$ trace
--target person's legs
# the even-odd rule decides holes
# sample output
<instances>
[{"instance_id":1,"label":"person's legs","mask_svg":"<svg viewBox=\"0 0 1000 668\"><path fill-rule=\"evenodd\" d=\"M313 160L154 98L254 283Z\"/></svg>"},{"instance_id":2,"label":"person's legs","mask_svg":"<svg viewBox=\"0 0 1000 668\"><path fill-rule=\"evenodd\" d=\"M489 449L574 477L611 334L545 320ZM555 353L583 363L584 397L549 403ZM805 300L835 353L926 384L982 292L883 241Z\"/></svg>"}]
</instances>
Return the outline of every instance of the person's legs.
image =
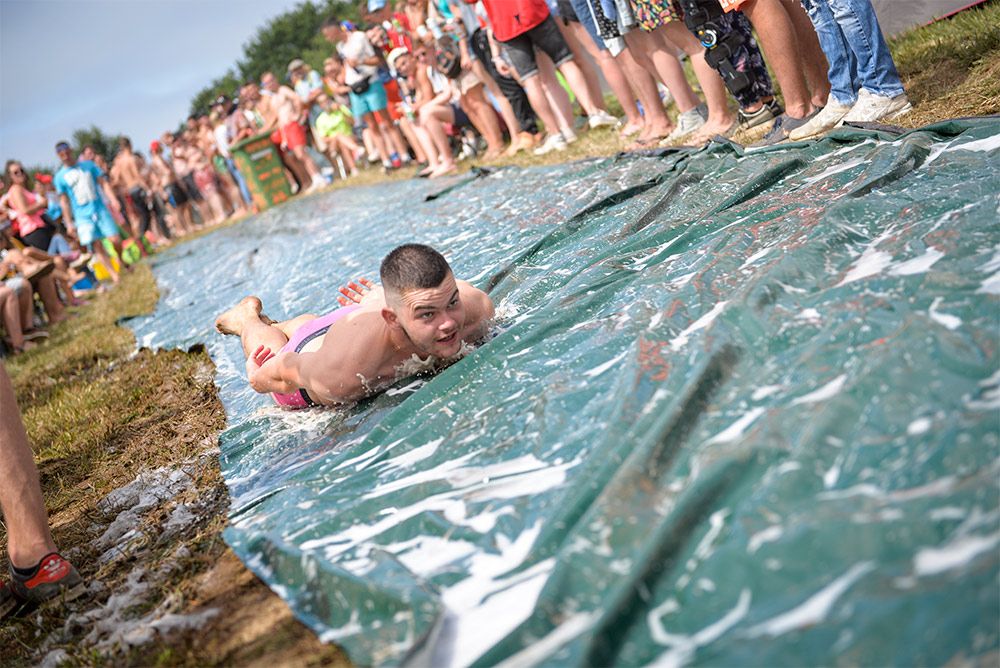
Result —
<instances>
[{"instance_id":1,"label":"person's legs","mask_svg":"<svg viewBox=\"0 0 1000 668\"><path fill-rule=\"evenodd\" d=\"M799 54L794 25L781 0L751 0L740 8L746 15L757 32L761 45L777 78L784 98L786 116L795 119L802 119L814 112L804 72L799 60Z\"/></svg>"},{"instance_id":2,"label":"person's legs","mask_svg":"<svg viewBox=\"0 0 1000 668\"><path fill-rule=\"evenodd\" d=\"M538 78L542 85L544 94L550 108L555 116L558 128L569 142L576 138L573 108L568 94L559 81L556 74L556 67L550 58L543 52L537 52L536 56L538 67Z\"/></svg>"},{"instance_id":3,"label":"person's legs","mask_svg":"<svg viewBox=\"0 0 1000 668\"><path fill-rule=\"evenodd\" d=\"M224 334L235 335L240 337L244 355L249 358L260 346L266 347L276 354L288 341L289 337L272 321L261 314L262 306L260 299L251 295L241 300L237 305L226 311L217 318L215 322L217 330Z\"/></svg>"},{"instance_id":4,"label":"person's legs","mask_svg":"<svg viewBox=\"0 0 1000 668\"><path fill-rule=\"evenodd\" d=\"M887 43L883 35L876 15L870 0L827 0L837 23L844 35L847 44L856 59L858 79L861 87L877 95L890 98L905 93Z\"/></svg>"},{"instance_id":5,"label":"person's legs","mask_svg":"<svg viewBox=\"0 0 1000 668\"><path fill-rule=\"evenodd\" d=\"M813 25L799 0L783 0L787 12L794 26L800 57L808 88L810 92L812 105L816 108L820 108L825 105L830 92L830 82L827 75L828 64Z\"/></svg>"},{"instance_id":6,"label":"person's legs","mask_svg":"<svg viewBox=\"0 0 1000 668\"><path fill-rule=\"evenodd\" d=\"M495 83L500 93L509 103L515 122L505 116L510 133L530 134L534 136L538 131L535 116L525 90L518 81L511 77L501 75L493 62L488 44L488 38L484 30L480 29L472 35L471 44L479 62ZM494 91L495 96L500 100L500 96Z\"/></svg>"},{"instance_id":7,"label":"person's legs","mask_svg":"<svg viewBox=\"0 0 1000 668\"><path fill-rule=\"evenodd\" d=\"M439 176L455 170L456 166L452 155L451 146L444 128L444 123L454 123L455 118L454 112L450 106L428 104L419 109L421 126L425 128L430 136L437 151L439 163L430 176Z\"/></svg>"},{"instance_id":8,"label":"person's legs","mask_svg":"<svg viewBox=\"0 0 1000 668\"><path fill-rule=\"evenodd\" d=\"M50 274L33 280L33 286L35 290L40 296L47 316L50 324L56 324L66 319L63 305L59 299L54 276Z\"/></svg>"},{"instance_id":9,"label":"person's legs","mask_svg":"<svg viewBox=\"0 0 1000 668\"><path fill-rule=\"evenodd\" d=\"M17 293L8 286L0 284L0 315L2 315L3 324L13 348L17 351L23 350L25 343L22 326L22 309Z\"/></svg>"},{"instance_id":10,"label":"person's legs","mask_svg":"<svg viewBox=\"0 0 1000 668\"><path fill-rule=\"evenodd\" d=\"M368 112L363 117L367 127L371 130L370 137L373 147L384 164L389 164L389 153L384 135L379 128L377 119L373 113Z\"/></svg>"},{"instance_id":11,"label":"person's legs","mask_svg":"<svg viewBox=\"0 0 1000 668\"><path fill-rule=\"evenodd\" d=\"M7 549L10 562L15 568L28 568L36 564L45 556L57 550L48 525L48 519L31 448L18 410L12 386L4 367L0 364L0 405L3 409L0 413L0 505L7 531Z\"/></svg>"},{"instance_id":12,"label":"person's legs","mask_svg":"<svg viewBox=\"0 0 1000 668\"><path fill-rule=\"evenodd\" d=\"M684 113L697 107L699 100L686 80L683 68L674 53L666 49L651 34L639 29L629 31L623 36L636 62L664 84L670 92L680 112Z\"/></svg>"},{"instance_id":13,"label":"person's legs","mask_svg":"<svg viewBox=\"0 0 1000 668\"><path fill-rule=\"evenodd\" d=\"M503 149L503 139L496 113L493 108L486 99L484 92L484 85L480 83L467 90L461 99L462 106L478 131L486 139L488 147L486 158L498 156Z\"/></svg>"},{"instance_id":14,"label":"person's legs","mask_svg":"<svg viewBox=\"0 0 1000 668\"><path fill-rule=\"evenodd\" d=\"M520 129L517 118L510 102L504 94L483 63L478 56L472 63L472 70L483 83L495 100L508 131L513 144Z\"/></svg>"},{"instance_id":15,"label":"person's legs","mask_svg":"<svg viewBox=\"0 0 1000 668\"><path fill-rule=\"evenodd\" d=\"M573 61L579 69L588 95L597 108L606 111L606 105L604 105L600 82L595 68L585 55L588 51L579 38L575 28L580 30L586 40L591 41L590 37L586 33L586 29L578 22L571 22L567 26L561 21L556 21L557 28L573 55Z\"/></svg>"},{"instance_id":16,"label":"person's legs","mask_svg":"<svg viewBox=\"0 0 1000 668\"><path fill-rule=\"evenodd\" d=\"M655 78L647 69L640 65L630 48L626 48L616 57L627 77L635 89L643 110L643 126L638 138L638 142L644 143L667 136L672 128L672 124L664 109Z\"/></svg>"},{"instance_id":17,"label":"person's legs","mask_svg":"<svg viewBox=\"0 0 1000 668\"><path fill-rule=\"evenodd\" d=\"M700 143L717 134L728 132L735 122L735 115L731 113L728 107L728 98L726 89L721 77L706 61L703 48L698 40L686 28L680 21L672 21L663 25L659 30L669 45L681 48L689 57L695 74L703 92L708 110L708 117L705 123L698 131L698 135L692 140L696 143Z\"/></svg>"},{"instance_id":18,"label":"person's legs","mask_svg":"<svg viewBox=\"0 0 1000 668\"><path fill-rule=\"evenodd\" d=\"M575 34L578 41L595 61L620 104L626 117L626 125L638 128L642 127L642 118L635 103L636 97L622 67L607 49L600 48L588 30L582 23L570 23L570 29ZM601 98L599 86L596 95Z\"/></svg>"},{"instance_id":19,"label":"person's legs","mask_svg":"<svg viewBox=\"0 0 1000 668\"><path fill-rule=\"evenodd\" d=\"M427 155L420 140L417 135L413 124L408 117L405 116L399 120L399 128L411 148L412 148L416 161L420 163L429 163Z\"/></svg>"}]
</instances>

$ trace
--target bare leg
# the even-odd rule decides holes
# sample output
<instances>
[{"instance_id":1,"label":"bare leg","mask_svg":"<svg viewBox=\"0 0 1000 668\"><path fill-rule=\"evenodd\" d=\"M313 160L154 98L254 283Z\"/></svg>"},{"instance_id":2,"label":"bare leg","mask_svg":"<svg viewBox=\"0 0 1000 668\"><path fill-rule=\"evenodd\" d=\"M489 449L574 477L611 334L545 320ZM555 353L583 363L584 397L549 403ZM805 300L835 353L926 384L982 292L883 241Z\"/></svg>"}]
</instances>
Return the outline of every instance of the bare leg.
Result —
<instances>
[{"instance_id":1,"label":"bare leg","mask_svg":"<svg viewBox=\"0 0 1000 668\"><path fill-rule=\"evenodd\" d=\"M17 406L12 386L5 369L0 365L0 462L0 504L7 530L9 559L14 566L28 568L56 549L48 524L46 510L40 487L38 473L33 460L33 454Z\"/></svg>"},{"instance_id":2,"label":"bare leg","mask_svg":"<svg viewBox=\"0 0 1000 668\"><path fill-rule=\"evenodd\" d=\"M63 306L58 297L54 276L50 275L37 279L37 285L33 286L37 291L41 298L50 324L56 324L66 319Z\"/></svg>"},{"instance_id":3,"label":"bare leg","mask_svg":"<svg viewBox=\"0 0 1000 668\"><path fill-rule=\"evenodd\" d=\"M660 31L668 45L680 47L689 55L693 69L704 94L709 113L705 125L699 129L696 141L701 144L716 134L726 132L735 121L735 117L729 110L727 93L724 83L718 73L705 60L704 49L696 37L681 22L673 21L661 27Z\"/></svg>"},{"instance_id":4,"label":"bare leg","mask_svg":"<svg viewBox=\"0 0 1000 668\"><path fill-rule=\"evenodd\" d=\"M667 86L680 112L686 112L698 105L699 100L685 78L684 70L674 52L664 49L662 43L650 33L638 29L629 31L624 37L633 56L638 63Z\"/></svg>"},{"instance_id":5,"label":"bare leg","mask_svg":"<svg viewBox=\"0 0 1000 668\"><path fill-rule=\"evenodd\" d=\"M805 76L808 87L811 92L811 101L814 107L821 107L825 105L830 92L830 83L828 77L828 64L824 53L818 40L818 36L812 23L799 0L783 0L787 12L794 26Z\"/></svg>"},{"instance_id":6,"label":"bare leg","mask_svg":"<svg viewBox=\"0 0 1000 668\"><path fill-rule=\"evenodd\" d=\"M276 354L288 341L288 336L269 319L261 314L262 305L258 297L249 296L241 300L238 304L222 314L217 318L215 323L217 331L229 335L236 335L240 337L244 353L248 358L260 345L270 348Z\"/></svg>"},{"instance_id":7,"label":"bare leg","mask_svg":"<svg viewBox=\"0 0 1000 668\"><path fill-rule=\"evenodd\" d=\"M506 125L513 145L516 136L520 129L517 118L509 101L503 94L495 80L491 77L482 63L478 59L473 61L472 68L479 78L484 84L496 101L500 109L500 113Z\"/></svg>"},{"instance_id":8,"label":"bare leg","mask_svg":"<svg viewBox=\"0 0 1000 668\"><path fill-rule=\"evenodd\" d=\"M799 58L798 46L793 23L781 0L751 0L740 8L750 20L758 36L762 49L774 71L785 101L785 112L790 118L800 119L809 115L813 109L803 70Z\"/></svg>"},{"instance_id":9,"label":"bare leg","mask_svg":"<svg viewBox=\"0 0 1000 668\"><path fill-rule=\"evenodd\" d=\"M18 297L12 289L0 283L0 311L2 315L3 324L12 345L17 350L23 349L25 342L23 337L21 309ZM0 407L8 405L0 403Z\"/></svg>"},{"instance_id":10,"label":"bare leg","mask_svg":"<svg viewBox=\"0 0 1000 668\"><path fill-rule=\"evenodd\" d=\"M641 127L643 123L635 101L636 97L621 65L612 55L609 51L600 49L582 24L578 23L571 23L570 27L580 43L595 61L619 102L626 117L627 126ZM599 100L602 96L599 86L596 94Z\"/></svg>"},{"instance_id":11,"label":"bare leg","mask_svg":"<svg viewBox=\"0 0 1000 668\"><path fill-rule=\"evenodd\" d=\"M643 125L642 131L638 138L639 142L645 142L666 137L672 129L673 126L664 109L659 93L654 76L637 62L630 49L626 48L618 57L624 71L634 87L644 110Z\"/></svg>"},{"instance_id":12,"label":"bare leg","mask_svg":"<svg viewBox=\"0 0 1000 668\"><path fill-rule=\"evenodd\" d=\"M578 38L576 33L570 26L576 26L584 31L584 37L592 43L592 39L586 34L586 30L579 22L573 23L569 26L563 25L562 21L556 21L557 26L573 55L573 63L580 69L588 97L600 109L606 111L606 107L603 102L603 95L600 87L600 83L593 63L586 57L587 50Z\"/></svg>"},{"instance_id":13,"label":"bare leg","mask_svg":"<svg viewBox=\"0 0 1000 668\"><path fill-rule=\"evenodd\" d=\"M536 78L541 82L544 95L553 113L558 124L556 127L560 130L571 133L575 133L573 110L569 95L559 82L556 73L556 69L551 59L543 52L537 51L535 55L538 68L538 74Z\"/></svg>"}]
</instances>

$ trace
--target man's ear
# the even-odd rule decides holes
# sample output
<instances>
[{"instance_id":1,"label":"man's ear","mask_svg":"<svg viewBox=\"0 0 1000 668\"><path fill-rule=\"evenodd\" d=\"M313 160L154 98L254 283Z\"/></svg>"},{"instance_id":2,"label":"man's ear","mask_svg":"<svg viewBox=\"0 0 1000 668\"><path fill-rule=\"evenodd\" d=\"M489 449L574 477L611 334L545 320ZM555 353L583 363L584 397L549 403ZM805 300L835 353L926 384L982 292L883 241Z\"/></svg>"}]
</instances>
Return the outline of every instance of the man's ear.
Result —
<instances>
[{"instance_id":1,"label":"man's ear","mask_svg":"<svg viewBox=\"0 0 1000 668\"><path fill-rule=\"evenodd\" d=\"M399 322L398 316L395 311L388 307L383 307L381 310L381 314L383 319L390 328L397 330L403 328Z\"/></svg>"}]
</instances>

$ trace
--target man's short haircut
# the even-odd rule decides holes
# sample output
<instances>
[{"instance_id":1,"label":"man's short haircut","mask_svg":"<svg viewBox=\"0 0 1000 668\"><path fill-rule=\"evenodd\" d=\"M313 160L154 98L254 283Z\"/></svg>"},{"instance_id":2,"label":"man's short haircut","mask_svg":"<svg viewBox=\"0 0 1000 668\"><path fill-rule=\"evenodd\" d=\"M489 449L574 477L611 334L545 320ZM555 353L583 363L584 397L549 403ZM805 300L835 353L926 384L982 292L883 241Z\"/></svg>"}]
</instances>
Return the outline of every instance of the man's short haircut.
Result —
<instances>
[{"instance_id":1,"label":"man's short haircut","mask_svg":"<svg viewBox=\"0 0 1000 668\"><path fill-rule=\"evenodd\" d=\"M340 25L340 20L335 16L328 16L324 21L321 28L325 28L332 27Z\"/></svg>"},{"instance_id":2,"label":"man's short haircut","mask_svg":"<svg viewBox=\"0 0 1000 668\"><path fill-rule=\"evenodd\" d=\"M428 246L420 244L404 244L391 251L381 263L380 276L384 289L401 295L408 290L437 288L452 270L444 257L436 250Z\"/></svg>"},{"instance_id":3,"label":"man's short haircut","mask_svg":"<svg viewBox=\"0 0 1000 668\"><path fill-rule=\"evenodd\" d=\"M119 145L121 149L127 148L131 151L132 146L129 138L125 136L121 136L119 139Z\"/></svg>"}]
</instances>

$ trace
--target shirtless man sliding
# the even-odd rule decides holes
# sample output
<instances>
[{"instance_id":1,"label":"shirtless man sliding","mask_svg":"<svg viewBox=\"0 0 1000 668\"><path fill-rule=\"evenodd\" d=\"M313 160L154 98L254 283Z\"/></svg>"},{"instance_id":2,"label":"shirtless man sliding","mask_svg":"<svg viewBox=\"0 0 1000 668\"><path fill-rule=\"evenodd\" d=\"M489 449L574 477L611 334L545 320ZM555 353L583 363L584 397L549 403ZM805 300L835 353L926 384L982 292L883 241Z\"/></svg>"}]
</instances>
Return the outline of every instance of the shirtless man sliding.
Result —
<instances>
[{"instance_id":1,"label":"shirtless man sliding","mask_svg":"<svg viewBox=\"0 0 1000 668\"><path fill-rule=\"evenodd\" d=\"M359 303L341 308L325 316L304 315L277 324L261 313L261 301L252 295L218 317L215 327L224 334L240 335L246 360L247 379L255 392L271 393L279 405L291 408L348 403L369 396L410 375L437 368L457 358L465 343L482 339L494 314L493 303L485 293L454 277L446 259L432 248L417 244L406 244L390 252L382 262L380 273L383 288L368 292Z\"/></svg>"}]
</instances>

